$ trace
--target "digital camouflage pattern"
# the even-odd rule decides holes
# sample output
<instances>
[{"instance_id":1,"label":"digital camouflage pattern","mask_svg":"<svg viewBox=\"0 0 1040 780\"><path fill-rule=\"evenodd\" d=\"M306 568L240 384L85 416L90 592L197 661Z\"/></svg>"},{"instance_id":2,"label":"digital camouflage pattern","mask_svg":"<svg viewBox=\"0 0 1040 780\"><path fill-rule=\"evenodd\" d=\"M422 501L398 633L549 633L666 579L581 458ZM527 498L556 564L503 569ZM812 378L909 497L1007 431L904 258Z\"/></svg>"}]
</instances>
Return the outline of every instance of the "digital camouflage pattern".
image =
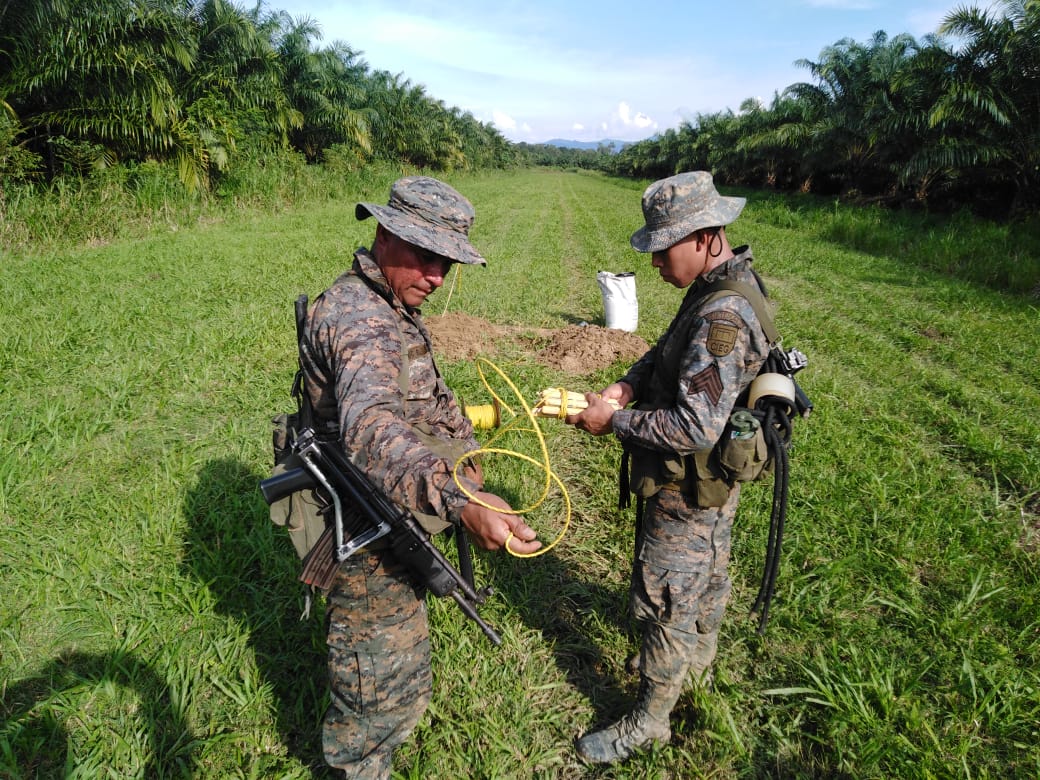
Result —
<instances>
[{"instance_id":1,"label":"digital camouflage pattern","mask_svg":"<svg viewBox=\"0 0 1040 780\"><path fill-rule=\"evenodd\" d=\"M429 333L418 310L406 308L391 292L372 254L363 248L356 251L353 267L316 299L309 312L301 348L301 362L319 433L337 436L348 456L389 499L414 512L427 531L435 532L457 522L468 499L452 478L455 455L478 448L470 422L461 412L434 364ZM425 604L410 577L399 566L386 548L359 553L341 566L327 600L327 637L331 703L325 715L323 743L327 763L345 770L348 777L389 777L392 749L405 740L427 707L432 692ZM482 487L460 474L460 481L473 493Z\"/></svg>"},{"instance_id":2,"label":"digital camouflage pattern","mask_svg":"<svg viewBox=\"0 0 1040 780\"><path fill-rule=\"evenodd\" d=\"M330 704L324 719L323 746L326 762L355 778L389 778L393 750L407 739L428 706L432 693L431 655L425 604L407 572L388 555L360 552L341 565L327 599L327 640L329 651Z\"/></svg>"},{"instance_id":3,"label":"digital camouflage pattern","mask_svg":"<svg viewBox=\"0 0 1040 780\"><path fill-rule=\"evenodd\" d=\"M716 654L718 633L731 590L728 568L731 548L731 532L740 492L739 483L721 508L698 509L695 498L675 490L664 490L647 500L631 583L631 608L633 617L644 624L643 642L640 654L640 670L661 687L672 687L673 705L689 672L699 681L707 675Z\"/></svg>"},{"instance_id":4,"label":"digital camouflage pattern","mask_svg":"<svg viewBox=\"0 0 1040 780\"><path fill-rule=\"evenodd\" d=\"M642 198L642 207L645 224L631 236L630 243L638 252L655 252L665 250L692 233L703 228L725 226L737 218L746 203L745 198L721 196L714 187L712 175L704 170L679 174L653 183L645 191Z\"/></svg>"},{"instance_id":5,"label":"digital camouflage pattern","mask_svg":"<svg viewBox=\"0 0 1040 780\"><path fill-rule=\"evenodd\" d=\"M747 299L735 293L697 303L705 287L722 278L759 285L751 269L753 258L748 247L740 247L733 258L699 278L689 290L680 311L654 348L636 363L622 380L634 387L636 407L613 414L614 431L626 449L635 446L654 454L686 456L713 448L722 434L735 404L753 380L767 356L770 346ZM645 625L639 668L649 692L648 701L666 716L675 703L691 670L699 678L708 673L716 652L718 629L732 588L728 572L732 528L741 486L734 484L721 507L699 508L695 494L680 489L664 489L647 500L637 540L631 587L632 616Z\"/></svg>"},{"instance_id":6,"label":"digital camouflage pattern","mask_svg":"<svg viewBox=\"0 0 1040 780\"><path fill-rule=\"evenodd\" d=\"M370 203L359 203L354 210L358 220L372 216L391 232L408 242L455 261L468 264L486 264L486 260L468 242L468 234L476 214L470 201L448 185L430 177L414 176L399 179L392 185L390 199L386 207Z\"/></svg>"},{"instance_id":7,"label":"digital camouflage pattern","mask_svg":"<svg viewBox=\"0 0 1040 780\"><path fill-rule=\"evenodd\" d=\"M653 348L637 362L621 380L632 386L638 402L634 408L617 411L612 420L615 433L626 447L634 445L655 451L687 455L712 448L720 437L737 399L755 378L770 349L749 300L736 293L723 296L698 308L694 308L704 289L717 280L726 279L747 283L757 288L759 283L751 269L753 258L749 248L738 248L734 257L701 277L690 286L675 318Z\"/></svg>"},{"instance_id":8,"label":"digital camouflage pattern","mask_svg":"<svg viewBox=\"0 0 1040 780\"><path fill-rule=\"evenodd\" d=\"M373 256L364 248L356 252L354 265L314 302L309 313L301 353L305 382L320 430L338 432L342 446L351 459L389 499L422 515L440 517L441 523L426 530L437 532L456 522L468 499L452 478L454 459L430 449L431 438L456 441L459 453L479 448L470 421L463 415L434 362L430 335L418 310L409 310L392 294ZM404 361L406 354L409 386L405 395L399 383ZM480 487L462 477L464 486L473 493Z\"/></svg>"}]
</instances>

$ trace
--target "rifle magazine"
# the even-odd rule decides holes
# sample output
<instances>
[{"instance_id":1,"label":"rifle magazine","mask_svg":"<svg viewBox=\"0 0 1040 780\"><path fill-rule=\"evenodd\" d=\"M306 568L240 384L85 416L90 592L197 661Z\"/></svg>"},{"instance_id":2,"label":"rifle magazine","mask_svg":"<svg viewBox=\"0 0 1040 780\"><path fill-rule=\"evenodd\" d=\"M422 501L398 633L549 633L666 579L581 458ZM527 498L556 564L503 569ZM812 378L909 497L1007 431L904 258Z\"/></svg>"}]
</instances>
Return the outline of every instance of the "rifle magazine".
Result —
<instances>
[{"instance_id":1,"label":"rifle magazine","mask_svg":"<svg viewBox=\"0 0 1040 780\"><path fill-rule=\"evenodd\" d=\"M303 560L303 567L299 577L300 581L326 592L330 589L339 565L335 555L335 534L332 526L328 526Z\"/></svg>"}]
</instances>

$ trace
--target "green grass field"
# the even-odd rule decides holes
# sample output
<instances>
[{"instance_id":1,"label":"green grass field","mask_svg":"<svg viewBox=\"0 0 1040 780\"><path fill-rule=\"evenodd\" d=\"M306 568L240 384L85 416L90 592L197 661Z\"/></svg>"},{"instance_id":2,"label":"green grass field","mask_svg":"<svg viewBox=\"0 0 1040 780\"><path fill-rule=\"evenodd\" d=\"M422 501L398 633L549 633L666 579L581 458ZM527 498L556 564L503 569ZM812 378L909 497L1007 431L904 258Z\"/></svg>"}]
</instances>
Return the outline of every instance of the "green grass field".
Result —
<instances>
[{"instance_id":1,"label":"green grass field","mask_svg":"<svg viewBox=\"0 0 1040 780\"><path fill-rule=\"evenodd\" d=\"M815 404L814 416L796 424L789 516L778 588L764 638L748 615L762 573L771 486L747 485L734 533L733 589L711 693L688 689L673 715L673 741L616 767L585 769L572 752L574 737L627 711L636 689L623 661L639 644L625 612L634 518L616 509L617 443L544 421L553 464L575 505L570 529L552 552L532 560L479 553L477 578L497 589L481 613L505 638L496 650L448 599L430 600L436 697L394 766L400 778L479 778L1036 778L1040 770L1040 315L1036 298L1001 293L959 271L950 246L987 246L995 228L937 221L928 232L911 232L897 216L810 200L744 193L750 199L729 238L751 245L776 301L785 345L799 347L811 360L798 379ZM0 266L0 530L0 685L0 776L14 778L324 778L319 730L325 695L322 612L301 623L295 556L256 488L270 468L270 417L289 408L294 361L292 300L324 290L375 228L354 218L352 199L319 200L268 211L248 209L193 225L170 222L97 246L73 241L6 253ZM430 299L426 312L462 311L493 323L548 328L604 320L596 270L636 271L642 336L652 343L682 298L628 245L644 184L575 173L527 171L451 178L477 207L473 242L491 261L488 269L466 269L449 302L445 290ZM548 385L594 390L621 374L624 364L577 377L550 370L520 345L503 344L493 358L529 398ZM487 400L473 362L442 364L451 385L471 403ZM511 463L492 458L484 464L488 480L523 504L525 484ZM1016 273L1035 273L1040 259L1021 248ZM558 530L558 512L537 518L547 539ZM507 446L532 447L529 437L516 436Z\"/></svg>"}]
</instances>

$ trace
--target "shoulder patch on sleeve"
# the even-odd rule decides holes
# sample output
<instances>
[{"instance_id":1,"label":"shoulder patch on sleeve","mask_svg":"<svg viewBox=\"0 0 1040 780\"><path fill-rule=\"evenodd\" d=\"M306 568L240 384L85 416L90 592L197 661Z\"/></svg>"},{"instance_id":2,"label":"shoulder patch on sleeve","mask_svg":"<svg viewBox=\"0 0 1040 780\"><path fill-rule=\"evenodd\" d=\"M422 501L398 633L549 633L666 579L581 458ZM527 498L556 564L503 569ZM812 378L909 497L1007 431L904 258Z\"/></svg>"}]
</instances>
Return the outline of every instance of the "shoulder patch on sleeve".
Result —
<instances>
[{"instance_id":1,"label":"shoulder patch on sleeve","mask_svg":"<svg viewBox=\"0 0 1040 780\"><path fill-rule=\"evenodd\" d=\"M725 310L718 310L709 312L703 315L704 319L709 322L726 322L738 328L745 324L741 317L733 312Z\"/></svg>"},{"instance_id":2,"label":"shoulder patch on sleeve","mask_svg":"<svg viewBox=\"0 0 1040 780\"><path fill-rule=\"evenodd\" d=\"M705 314L705 320L709 322L709 328L706 340L706 345L710 353L718 357L724 356L730 353L735 345L739 330L743 323L737 315L727 311L716 311Z\"/></svg>"}]
</instances>

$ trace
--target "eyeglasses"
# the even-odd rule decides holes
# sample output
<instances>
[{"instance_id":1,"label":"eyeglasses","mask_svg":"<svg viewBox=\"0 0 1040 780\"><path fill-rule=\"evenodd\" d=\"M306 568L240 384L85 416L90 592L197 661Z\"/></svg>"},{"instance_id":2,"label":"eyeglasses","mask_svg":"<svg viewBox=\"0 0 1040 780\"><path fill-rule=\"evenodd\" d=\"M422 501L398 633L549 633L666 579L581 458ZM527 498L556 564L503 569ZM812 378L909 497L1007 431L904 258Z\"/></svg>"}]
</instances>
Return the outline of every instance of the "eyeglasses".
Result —
<instances>
[{"instance_id":1,"label":"eyeglasses","mask_svg":"<svg viewBox=\"0 0 1040 780\"><path fill-rule=\"evenodd\" d=\"M454 261L450 258L422 248L415 245L411 245L413 252L425 266L435 265L440 267L442 274L446 274Z\"/></svg>"}]
</instances>

